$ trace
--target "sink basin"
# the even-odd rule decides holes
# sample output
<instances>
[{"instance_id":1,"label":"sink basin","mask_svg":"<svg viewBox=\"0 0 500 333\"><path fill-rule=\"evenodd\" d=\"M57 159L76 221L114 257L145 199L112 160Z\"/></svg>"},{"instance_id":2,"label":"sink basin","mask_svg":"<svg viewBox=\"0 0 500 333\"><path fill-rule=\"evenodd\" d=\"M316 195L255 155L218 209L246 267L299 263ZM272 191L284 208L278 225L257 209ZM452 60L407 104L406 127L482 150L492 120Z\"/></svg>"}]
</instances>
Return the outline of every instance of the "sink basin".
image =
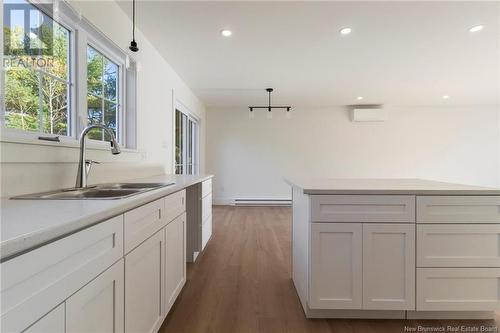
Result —
<instances>
[{"instance_id":1,"label":"sink basin","mask_svg":"<svg viewBox=\"0 0 500 333\"><path fill-rule=\"evenodd\" d=\"M93 188L88 189L76 189L65 191L61 191L54 193L45 194L37 197L39 199L86 199L93 198L97 199L114 198L121 198L125 197L141 192L141 189L113 189Z\"/></svg>"},{"instance_id":2,"label":"sink basin","mask_svg":"<svg viewBox=\"0 0 500 333\"><path fill-rule=\"evenodd\" d=\"M175 184L171 182L169 183L122 183L102 184L84 188L73 188L33 194L23 195L11 198L11 199L22 200L20 199L31 200L74 200L97 199L119 199L146 192L158 188Z\"/></svg>"},{"instance_id":3,"label":"sink basin","mask_svg":"<svg viewBox=\"0 0 500 333\"><path fill-rule=\"evenodd\" d=\"M104 184L95 186L98 188L115 189L150 189L162 187L174 184L175 183L114 183L110 184Z\"/></svg>"}]
</instances>

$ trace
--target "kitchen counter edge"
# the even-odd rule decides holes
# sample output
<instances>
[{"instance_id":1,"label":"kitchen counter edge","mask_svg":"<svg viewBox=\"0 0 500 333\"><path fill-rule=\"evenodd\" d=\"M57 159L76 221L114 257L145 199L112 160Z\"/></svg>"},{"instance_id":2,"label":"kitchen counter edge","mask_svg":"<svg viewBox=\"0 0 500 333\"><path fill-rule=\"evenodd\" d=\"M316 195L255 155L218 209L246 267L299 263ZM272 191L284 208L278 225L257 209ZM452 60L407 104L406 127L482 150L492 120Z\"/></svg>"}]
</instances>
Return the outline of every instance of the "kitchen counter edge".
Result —
<instances>
[{"instance_id":1,"label":"kitchen counter edge","mask_svg":"<svg viewBox=\"0 0 500 333\"><path fill-rule=\"evenodd\" d=\"M103 199L117 204L111 208L103 211L97 211L88 215L78 217L65 223L41 229L12 238L0 242L0 262L4 262L17 256L85 229L148 203L182 190L188 187L204 181L213 178L213 175L202 175L198 176L191 176L180 183L139 194L128 198L120 199ZM147 179L158 179L158 177L143 178L144 183ZM48 205L54 200L43 200ZM4 199L4 205L10 200ZM133 180L130 182L138 182L138 180ZM176 179L180 179L177 175ZM21 220L17 222L23 223Z\"/></svg>"}]
</instances>

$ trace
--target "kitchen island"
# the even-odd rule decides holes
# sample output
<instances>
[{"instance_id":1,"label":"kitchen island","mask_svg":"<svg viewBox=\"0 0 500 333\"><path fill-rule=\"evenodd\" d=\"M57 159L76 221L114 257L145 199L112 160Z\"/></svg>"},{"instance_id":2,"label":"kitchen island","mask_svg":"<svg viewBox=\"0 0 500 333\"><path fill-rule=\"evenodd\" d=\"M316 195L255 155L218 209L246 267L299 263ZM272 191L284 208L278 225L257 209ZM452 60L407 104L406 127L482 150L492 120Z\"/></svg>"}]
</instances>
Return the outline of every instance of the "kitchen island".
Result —
<instances>
[{"instance_id":1,"label":"kitchen island","mask_svg":"<svg viewBox=\"0 0 500 333\"><path fill-rule=\"evenodd\" d=\"M292 278L306 316L310 318L372 318L485 319L494 317L494 311L500 310L500 189L488 188L415 179L288 179L292 189L293 211L292 242Z\"/></svg>"}]
</instances>

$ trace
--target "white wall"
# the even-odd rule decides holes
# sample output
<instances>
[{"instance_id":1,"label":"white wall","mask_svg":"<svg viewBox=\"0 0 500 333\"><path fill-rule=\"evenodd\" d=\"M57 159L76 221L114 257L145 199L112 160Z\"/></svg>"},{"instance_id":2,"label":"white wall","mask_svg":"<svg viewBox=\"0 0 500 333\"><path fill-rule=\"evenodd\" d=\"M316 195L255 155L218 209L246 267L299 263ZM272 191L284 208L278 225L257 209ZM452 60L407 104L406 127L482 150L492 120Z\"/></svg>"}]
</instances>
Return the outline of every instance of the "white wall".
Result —
<instances>
[{"instance_id":1,"label":"white wall","mask_svg":"<svg viewBox=\"0 0 500 333\"><path fill-rule=\"evenodd\" d=\"M201 146L201 160L200 171L204 171L205 141L205 109L203 105L155 48L153 44L140 31L136 31L136 39L139 45L140 51L132 55L139 64L137 88L137 151L123 151L121 155L113 156L106 150L90 149L88 157L105 163L95 167L89 180L91 183L144 177L161 173L172 173L173 169L173 105L176 100L180 101L200 120L201 132L200 138ZM78 147L59 147L43 145L12 143L2 137L0 144L1 154L1 195L6 196L73 186L76 175L78 152ZM126 51L131 37L131 21L115 1L70 1L71 5L109 38Z\"/></svg>"},{"instance_id":2,"label":"white wall","mask_svg":"<svg viewBox=\"0 0 500 333\"><path fill-rule=\"evenodd\" d=\"M258 198L277 199L290 198L290 189L283 181L284 176L341 177L379 177L392 178L397 177L420 178L488 186L500 186L499 155L499 115L497 107L388 107L388 120L383 123L352 123L348 109L341 108L305 109L295 108L291 119L285 119L284 111L273 112L273 119L266 119L265 111L257 111L254 119L249 119L247 109L211 109L207 111L207 172L215 174L214 196L217 203L227 203L236 198Z\"/></svg>"}]
</instances>

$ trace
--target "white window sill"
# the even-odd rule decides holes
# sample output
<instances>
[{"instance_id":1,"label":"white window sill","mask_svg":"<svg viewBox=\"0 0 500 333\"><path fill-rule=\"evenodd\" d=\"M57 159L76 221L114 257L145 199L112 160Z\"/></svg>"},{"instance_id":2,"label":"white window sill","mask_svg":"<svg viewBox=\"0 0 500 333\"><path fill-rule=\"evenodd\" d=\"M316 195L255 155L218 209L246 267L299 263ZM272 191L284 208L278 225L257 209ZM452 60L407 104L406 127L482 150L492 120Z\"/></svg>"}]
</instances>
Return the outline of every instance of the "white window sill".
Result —
<instances>
[{"instance_id":1,"label":"white window sill","mask_svg":"<svg viewBox=\"0 0 500 333\"><path fill-rule=\"evenodd\" d=\"M29 145L49 146L71 148L79 148L79 141L71 137L63 136L59 136L60 142L46 141L38 139L39 136L54 137L57 135L44 134L42 133L25 133L16 131L12 131L3 129L0 134L0 142L5 143L9 143ZM93 150L110 150L110 143L108 142L87 139L86 148ZM140 153L137 149L133 149L121 147L120 148L122 152L131 153Z\"/></svg>"}]
</instances>

